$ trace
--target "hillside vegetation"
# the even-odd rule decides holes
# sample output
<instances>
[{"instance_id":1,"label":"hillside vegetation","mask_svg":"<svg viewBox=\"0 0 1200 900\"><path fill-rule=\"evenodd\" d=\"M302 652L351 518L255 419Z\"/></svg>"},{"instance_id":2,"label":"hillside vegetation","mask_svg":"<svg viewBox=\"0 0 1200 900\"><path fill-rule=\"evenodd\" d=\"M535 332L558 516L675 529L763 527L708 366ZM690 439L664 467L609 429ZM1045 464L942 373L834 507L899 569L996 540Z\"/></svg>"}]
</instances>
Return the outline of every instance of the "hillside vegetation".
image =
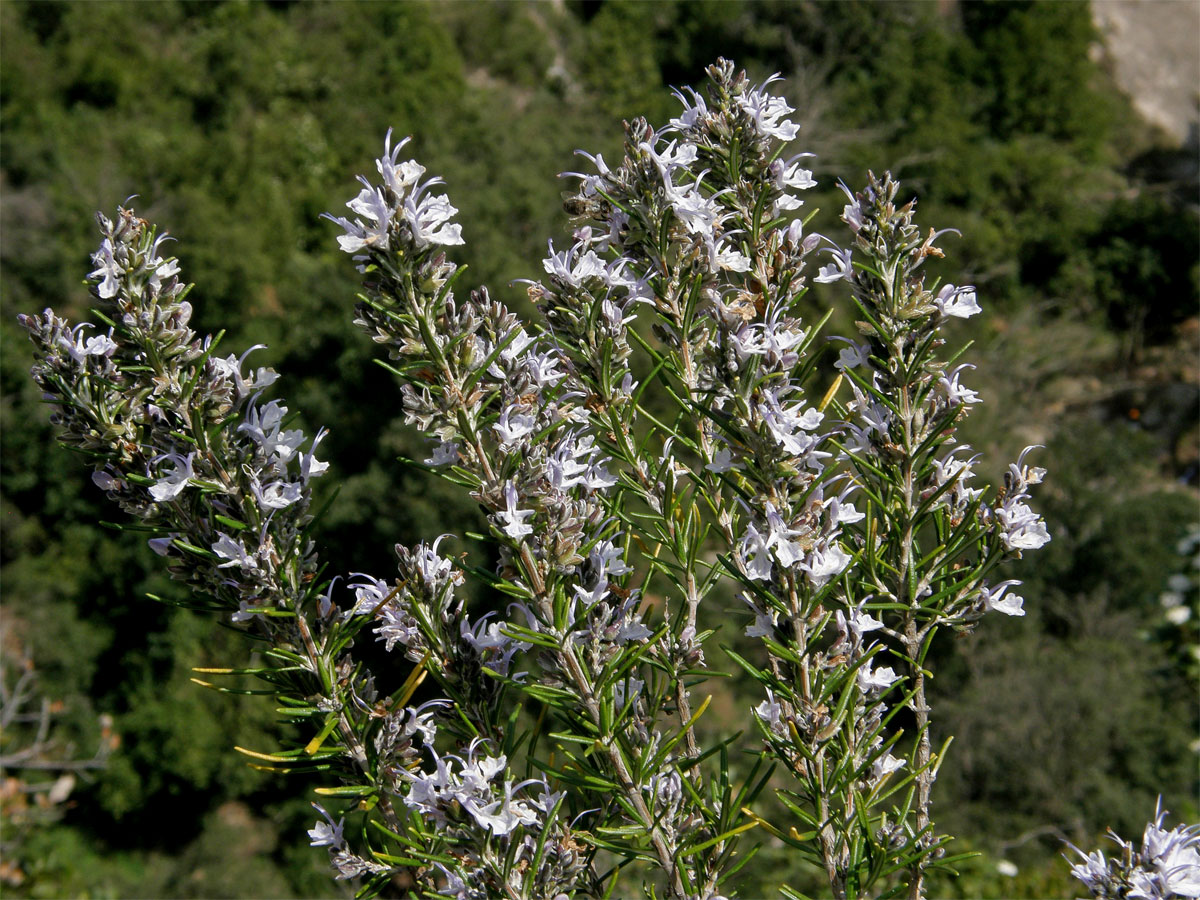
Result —
<instances>
[{"instance_id":1,"label":"hillside vegetation","mask_svg":"<svg viewBox=\"0 0 1200 900\"><path fill-rule=\"evenodd\" d=\"M1070 894L1061 840L1096 847L1107 825L1134 836L1152 816L1157 796L1181 819L1195 821L1199 598L1197 222L1195 160L1141 122L1088 50L1096 38L1085 3L659 2L474 3L0 3L0 323L3 657L10 687L27 656L41 696L56 702L57 754L87 759L105 741L112 749L103 768L81 770L63 802L44 809L10 783L3 789L3 889L8 896L349 897L326 876L325 853L308 848L310 786L252 770L231 748L269 746L276 727L269 698L218 694L191 684L192 667L231 665L250 654L242 637L209 618L145 599L181 597L140 537L93 524L114 517L80 461L57 446L28 372L32 352L14 317L49 305L78 320L90 302L83 281L96 242L93 215L138 194L138 211L175 235L199 330L225 330L230 350L265 344L256 364L274 366L307 432L328 426L326 490L339 485L324 523L325 555L342 571L389 571L393 544L475 527L480 514L440 485L394 461L426 450L402 424L396 392L350 323L356 283L320 213L343 203L355 173L367 170L388 127L414 136L413 153L445 179L464 226L466 278L527 311L517 278L538 276L547 238L565 235L560 172L579 168L575 148L618 156L624 118L665 122L678 109L668 86L698 83L716 56L731 57L758 79L780 71L821 187L807 195L819 231L841 212L837 180L861 187L868 169L892 171L917 197L922 225L960 229L938 274L977 285L986 314L972 321L974 383L986 401L963 435L996 466L1036 442L1049 477L1040 499L1054 542L1020 566L1028 616L986 625L942 649L937 682L940 734L957 736L938 786L938 824L982 855L933 896L1044 897ZM765 848L763 892L787 854ZM54 777L12 766L5 774L30 785ZM15 726L4 731L5 754L30 736ZM851 317L837 311L831 333L849 333Z\"/></svg>"}]
</instances>

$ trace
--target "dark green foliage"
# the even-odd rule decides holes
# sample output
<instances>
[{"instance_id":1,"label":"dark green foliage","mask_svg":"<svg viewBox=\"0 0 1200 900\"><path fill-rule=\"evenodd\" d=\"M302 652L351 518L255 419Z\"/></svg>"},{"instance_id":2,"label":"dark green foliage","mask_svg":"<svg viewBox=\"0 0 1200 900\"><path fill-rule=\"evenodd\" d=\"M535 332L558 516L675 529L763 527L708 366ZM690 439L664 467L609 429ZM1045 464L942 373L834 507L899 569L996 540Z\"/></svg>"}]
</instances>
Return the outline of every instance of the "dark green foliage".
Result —
<instances>
[{"instance_id":1,"label":"dark green foliage","mask_svg":"<svg viewBox=\"0 0 1200 900\"><path fill-rule=\"evenodd\" d=\"M538 276L546 238L564 239L559 171L583 168L575 147L616 158L621 117L663 123L677 109L665 86L696 82L716 55L731 56L757 76L800 73L802 145L813 136L823 222L842 208L833 180L890 168L921 196L920 222L963 230L943 271L955 282L976 281L989 319L979 337L1007 353L978 386L987 401L972 441L998 458L1013 457L1032 430L1050 476L1041 501L1055 539L1024 567L1027 620L985 624L955 646L937 683L945 732L958 735L937 792L943 825L994 858L1025 830L1053 826L1086 845L1108 825L1137 834L1159 790L1185 819L1194 794L1195 681L1160 624L1159 592L1180 566L1173 547L1197 515L1196 492L1160 465L1168 436L1113 419L1106 403L1113 368L1173 339L1175 326L1196 313L1198 228L1192 193L1159 189L1148 134L1087 54L1094 35L1085 3L967 3L785 2L496 4L344 3L0 3L0 121L3 125L0 317L0 522L5 632L28 641L46 695L67 701L61 724L85 754L95 745L98 713L112 713L124 745L58 824L38 834L24 850L28 896L339 896L302 834L313 822L304 788L250 771L231 749L275 740L269 701L207 692L189 682L191 666L239 664L253 648L209 620L151 603L143 595L178 596L139 537L93 527L113 517L79 461L58 449L28 373L29 352L13 316L52 304L77 319L85 310L93 213L139 193L139 208L177 235L200 329L228 328L227 353L265 342L256 364L274 366L306 430L331 427L322 455L334 464L321 489L342 486L323 531L331 572L390 571L392 544L475 527L479 512L395 457L423 458L427 449L401 424L393 384L349 322L356 285L320 212L341 212L351 175L368 167L388 126L414 136L415 155L447 180L473 263L464 280L522 304L512 279ZM1010 887L981 862L946 896L1047 896L1065 891L1052 835L1012 852L1023 873ZM1070 416L1039 412L1064 357L1096 382ZM745 623L726 615L721 640L735 641ZM761 869L791 865L768 848Z\"/></svg>"}]
</instances>

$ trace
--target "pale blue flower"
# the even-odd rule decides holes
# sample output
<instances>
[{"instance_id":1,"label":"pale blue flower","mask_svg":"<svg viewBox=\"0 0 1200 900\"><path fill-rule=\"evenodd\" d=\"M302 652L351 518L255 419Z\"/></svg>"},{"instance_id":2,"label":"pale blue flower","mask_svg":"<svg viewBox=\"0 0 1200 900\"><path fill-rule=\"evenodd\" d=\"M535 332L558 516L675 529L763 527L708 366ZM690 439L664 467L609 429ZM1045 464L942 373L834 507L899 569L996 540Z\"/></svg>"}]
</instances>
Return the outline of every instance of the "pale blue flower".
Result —
<instances>
[{"instance_id":1,"label":"pale blue flower","mask_svg":"<svg viewBox=\"0 0 1200 900\"><path fill-rule=\"evenodd\" d=\"M703 96L690 87L683 88L690 96L685 97L683 92L673 89L674 94L685 107L678 117L671 119L668 127L677 131L687 131L703 120L708 114L707 106Z\"/></svg>"},{"instance_id":2,"label":"pale blue flower","mask_svg":"<svg viewBox=\"0 0 1200 900\"><path fill-rule=\"evenodd\" d=\"M376 161L376 166L385 186L399 198L405 196L410 188L414 185L425 171L425 167L412 160L399 162L399 153L410 141L412 137L405 137L392 148L391 141L393 130L389 128L385 138L385 154Z\"/></svg>"},{"instance_id":3,"label":"pale blue flower","mask_svg":"<svg viewBox=\"0 0 1200 900\"><path fill-rule=\"evenodd\" d=\"M585 250L582 244L577 243L567 250L556 253L551 239L548 243L550 256L543 260L543 267L545 271L563 285L579 288L585 280L595 278L606 278L608 274L606 265L593 250Z\"/></svg>"},{"instance_id":4,"label":"pale blue flower","mask_svg":"<svg viewBox=\"0 0 1200 900\"><path fill-rule=\"evenodd\" d=\"M458 211L444 195L423 197L424 192L431 186L442 183L441 179L433 178L416 187L404 201L403 214L411 229L413 242L417 249L422 249L432 244L443 245L460 245L464 243L461 233L461 225L449 222Z\"/></svg>"},{"instance_id":5,"label":"pale blue flower","mask_svg":"<svg viewBox=\"0 0 1200 900\"><path fill-rule=\"evenodd\" d=\"M932 302L943 316L949 317L968 318L983 311L977 301L974 286L957 287L951 284L947 284L942 287Z\"/></svg>"},{"instance_id":6,"label":"pale blue flower","mask_svg":"<svg viewBox=\"0 0 1200 900\"><path fill-rule=\"evenodd\" d=\"M799 567L809 573L809 579L813 585L818 587L824 584L831 578L841 574L849 563L852 557L835 543L823 549L814 547L806 561L802 562Z\"/></svg>"},{"instance_id":7,"label":"pale blue flower","mask_svg":"<svg viewBox=\"0 0 1200 900\"><path fill-rule=\"evenodd\" d=\"M255 477L251 483L251 488L261 507L267 509L283 509L300 500L303 495L302 486L298 483L282 481L274 481L264 485Z\"/></svg>"},{"instance_id":8,"label":"pale blue flower","mask_svg":"<svg viewBox=\"0 0 1200 900\"><path fill-rule=\"evenodd\" d=\"M852 249L842 250L838 248L832 248L833 261L821 267L814 281L820 283L830 283L845 279L849 280L852 275Z\"/></svg>"},{"instance_id":9,"label":"pale blue flower","mask_svg":"<svg viewBox=\"0 0 1200 900\"><path fill-rule=\"evenodd\" d=\"M736 97L738 104L748 113L760 135L786 142L794 140L800 127L783 118L794 111L783 99L766 93L766 87L781 79L777 73L769 78L760 85Z\"/></svg>"},{"instance_id":10,"label":"pale blue flower","mask_svg":"<svg viewBox=\"0 0 1200 900\"><path fill-rule=\"evenodd\" d=\"M969 405L980 402L979 394L975 391L964 387L959 383L960 372L964 369L974 369L974 365L962 364L951 371L948 376L940 376L938 386L940 392L951 406Z\"/></svg>"},{"instance_id":11,"label":"pale blue flower","mask_svg":"<svg viewBox=\"0 0 1200 900\"><path fill-rule=\"evenodd\" d=\"M1009 587L1021 585L1019 580L1007 580L992 587L984 587L981 596L982 605L984 610L994 610L1010 616L1020 617L1026 615L1023 606L1024 599L1014 594L1006 594Z\"/></svg>"},{"instance_id":12,"label":"pale blue flower","mask_svg":"<svg viewBox=\"0 0 1200 900\"><path fill-rule=\"evenodd\" d=\"M339 849L345 845L343 834L344 818L335 823L327 811L319 804L313 802L312 806L324 817L325 821L318 821L314 827L307 832L311 840L310 845L315 847L328 846Z\"/></svg>"},{"instance_id":13,"label":"pale blue flower","mask_svg":"<svg viewBox=\"0 0 1200 900\"><path fill-rule=\"evenodd\" d=\"M510 452L534 431L536 421L534 416L523 413L516 406L507 406L503 410L499 419L492 427L497 433L500 439L500 449L505 452Z\"/></svg>"},{"instance_id":14,"label":"pale blue flower","mask_svg":"<svg viewBox=\"0 0 1200 900\"><path fill-rule=\"evenodd\" d=\"M180 495L187 486L187 481L194 477L193 464L195 453L191 452L185 457L172 453L162 457L172 465L173 471L163 477L155 484L149 487L149 493L156 502L163 502L174 499Z\"/></svg>"},{"instance_id":15,"label":"pale blue flower","mask_svg":"<svg viewBox=\"0 0 1200 900\"><path fill-rule=\"evenodd\" d=\"M218 540L211 545L211 550L219 557L226 561L219 564L217 568L227 568L232 567L251 568L255 567L255 560L247 551L241 542L223 533L218 533Z\"/></svg>"},{"instance_id":16,"label":"pale blue flower","mask_svg":"<svg viewBox=\"0 0 1200 900\"><path fill-rule=\"evenodd\" d=\"M857 679L860 689L868 695L883 692L890 688L901 677L890 667L883 667L871 669L869 661L858 668Z\"/></svg>"},{"instance_id":17,"label":"pale blue flower","mask_svg":"<svg viewBox=\"0 0 1200 900\"><path fill-rule=\"evenodd\" d=\"M533 533L533 527L525 521L534 515L534 510L518 509L519 500L514 483L510 481L506 483L504 492L506 505L506 509L495 513L502 524L502 529L507 536L515 540Z\"/></svg>"},{"instance_id":18,"label":"pale blue flower","mask_svg":"<svg viewBox=\"0 0 1200 900\"><path fill-rule=\"evenodd\" d=\"M1026 503L1014 503L996 510L996 515L1002 527L1001 538L1006 547L1012 550L1025 550L1038 549L1052 540L1043 521Z\"/></svg>"},{"instance_id":19,"label":"pale blue flower","mask_svg":"<svg viewBox=\"0 0 1200 900\"><path fill-rule=\"evenodd\" d=\"M431 457L425 459L424 464L432 466L441 466L456 463L459 459L459 447L457 442L438 442L435 446L433 451Z\"/></svg>"},{"instance_id":20,"label":"pale blue flower","mask_svg":"<svg viewBox=\"0 0 1200 900\"><path fill-rule=\"evenodd\" d=\"M893 773L904 767L905 761L892 756L889 752L883 756L875 759L872 764L872 775L875 780L879 781Z\"/></svg>"},{"instance_id":21,"label":"pale blue flower","mask_svg":"<svg viewBox=\"0 0 1200 900\"><path fill-rule=\"evenodd\" d=\"M102 299L111 299L118 293L120 280L124 275L124 269L116 260L114 256L114 249L110 238L105 237L99 249L92 255L92 259L97 265L96 269L89 273L88 278L101 278L97 292Z\"/></svg>"},{"instance_id":22,"label":"pale blue flower","mask_svg":"<svg viewBox=\"0 0 1200 900\"><path fill-rule=\"evenodd\" d=\"M85 338L82 333L84 329L92 327L90 323L83 323L75 328L70 334L70 338L64 333L59 339L60 344L75 361L81 363L90 356L110 357L117 348L117 344L107 335L101 335Z\"/></svg>"}]
</instances>

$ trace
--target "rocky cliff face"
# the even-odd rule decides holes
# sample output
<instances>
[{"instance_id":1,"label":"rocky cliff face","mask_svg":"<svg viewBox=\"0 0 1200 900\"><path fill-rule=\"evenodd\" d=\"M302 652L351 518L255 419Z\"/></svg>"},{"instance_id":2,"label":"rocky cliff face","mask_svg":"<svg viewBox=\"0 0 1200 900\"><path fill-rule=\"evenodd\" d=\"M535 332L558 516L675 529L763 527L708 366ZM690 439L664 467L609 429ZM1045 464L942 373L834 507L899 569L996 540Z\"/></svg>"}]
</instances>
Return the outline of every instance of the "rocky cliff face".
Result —
<instances>
[{"instance_id":1,"label":"rocky cliff face","mask_svg":"<svg viewBox=\"0 0 1200 900\"><path fill-rule=\"evenodd\" d=\"M1092 5L1094 22L1105 38L1107 46L1097 51L1106 56L1118 83L1130 96L1139 113L1181 145L1200 146L1200 4L1186 0L1096 0Z\"/></svg>"}]
</instances>

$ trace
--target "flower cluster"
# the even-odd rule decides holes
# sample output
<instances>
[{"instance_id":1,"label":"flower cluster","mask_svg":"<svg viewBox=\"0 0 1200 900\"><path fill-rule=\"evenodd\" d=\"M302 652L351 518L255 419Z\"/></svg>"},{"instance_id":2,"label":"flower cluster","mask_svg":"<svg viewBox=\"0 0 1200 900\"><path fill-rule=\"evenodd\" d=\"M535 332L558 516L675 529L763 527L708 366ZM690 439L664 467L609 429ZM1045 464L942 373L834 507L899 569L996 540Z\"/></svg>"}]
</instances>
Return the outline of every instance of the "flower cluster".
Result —
<instances>
[{"instance_id":1,"label":"flower cluster","mask_svg":"<svg viewBox=\"0 0 1200 900\"><path fill-rule=\"evenodd\" d=\"M314 456L323 432L308 443L301 430L284 428L288 409L277 401L262 401L260 392L277 379L267 367L243 374L246 355L218 357L213 338L198 338L188 326L191 314L176 259L160 256L166 238L125 208L114 220L99 216L103 242L92 258L98 266L90 275L110 329L108 334L83 338L83 324L73 329L50 311L20 318L40 352L33 374L52 405L65 442L93 459L93 481L127 511L143 519L153 533L150 546L169 561L171 573L242 621L256 612L286 607L316 567L306 530L311 481L328 467Z\"/></svg>"},{"instance_id":2,"label":"flower cluster","mask_svg":"<svg viewBox=\"0 0 1200 900\"><path fill-rule=\"evenodd\" d=\"M127 210L107 221L91 277L107 334L74 329L50 312L22 319L39 351L34 371L68 443L93 458L95 482L153 533L150 544L209 605L267 637L269 664L249 671L274 685L285 718L312 732L308 742L270 754L246 751L280 769L335 774L345 809L320 807L310 843L327 848L336 877L361 879L368 896L402 871L417 895L458 898L612 896L627 865L658 867L644 882L653 896L717 900L747 857L745 833L760 829L821 865L836 897L864 895L902 877L912 897L943 852L929 813L939 757L930 745L925 654L938 627L971 628L986 612L1024 613L1013 579L992 583L994 567L1051 539L1028 499L1045 473L1019 457L996 496L970 485L976 458L953 440L958 421L982 398L963 382L971 366L939 358L946 326L981 312L973 287L926 286L919 270L939 235L921 237L893 179L875 179L842 210L853 246L805 230L802 194L816 184L805 155L784 152L799 131L786 101L722 60L710 68L708 90L678 93L684 109L664 127L631 121L619 165L595 155L566 206L576 226L570 247L550 250L527 289L542 321L526 324L482 287L456 296L462 269L445 254L465 242L455 206L389 131L373 179L362 178L348 217L327 215L364 278L354 321L383 349L399 383L399 410L430 442L422 467L458 486L481 505L498 564L488 571L468 567L441 548L451 535L397 550L395 574L322 577L310 531L311 480L327 469L282 402L264 397L276 375L193 335L176 260L162 256L163 237ZM739 762L726 749L739 738L701 730L714 587L732 580L755 643L728 656L761 689ZM806 295L812 283L850 291L860 335L824 340ZM354 647L364 631L411 667L403 684L381 686ZM801 827L781 830L753 811L777 766L777 797ZM468 612L461 586L478 577L501 602L481 615ZM1192 836L1157 840L1190 865ZM1167 887L1190 884L1170 865L1161 870ZM810 277L810 258L821 249L828 257Z\"/></svg>"},{"instance_id":3,"label":"flower cluster","mask_svg":"<svg viewBox=\"0 0 1200 900\"><path fill-rule=\"evenodd\" d=\"M482 288L461 304L451 290L458 268L433 248L416 240L403 222L390 219L386 241L357 245L357 224L339 220L366 275L367 294L355 321L386 347L401 378L405 415L435 442L428 464L467 487L487 512L511 597L508 622L488 614L471 623L443 586L410 572L412 556L401 555L401 576L394 588L369 578L354 588L364 594L354 610L376 616L381 639L404 645L410 659L424 659L458 703L488 721L497 697L486 689L485 672L544 700L546 689L579 695L584 705L571 716L583 730L598 730L610 705L631 707L622 729L645 738L655 728L651 709L637 697L645 678L609 669L639 664L629 648L646 649L653 632L641 622L636 591L625 586L631 570L604 499L617 481L589 423L587 404L592 401L576 368L544 337L528 329ZM602 323L591 328L607 359L622 342L629 308L645 287L625 273L626 260L604 265L593 251L554 254L544 264L551 286L565 296L596 296ZM673 868L674 850L643 800L640 786L614 748L602 769L622 787L664 865ZM376 164L386 183L378 188L365 181L360 200L372 191L394 205L386 171L420 168L389 151ZM515 657L537 647L538 676L513 670ZM635 387L626 374L616 388L626 398Z\"/></svg>"},{"instance_id":4,"label":"flower cluster","mask_svg":"<svg viewBox=\"0 0 1200 900\"><path fill-rule=\"evenodd\" d=\"M1168 831L1162 826L1166 813L1160 802L1154 820L1146 825L1140 849L1110 831L1109 836L1119 846L1118 856L1108 860L1099 849L1089 854L1072 846L1082 861L1071 865L1071 874L1082 882L1094 898L1131 898L1135 900L1166 900L1170 898L1200 898L1200 826L1178 826Z\"/></svg>"}]
</instances>

